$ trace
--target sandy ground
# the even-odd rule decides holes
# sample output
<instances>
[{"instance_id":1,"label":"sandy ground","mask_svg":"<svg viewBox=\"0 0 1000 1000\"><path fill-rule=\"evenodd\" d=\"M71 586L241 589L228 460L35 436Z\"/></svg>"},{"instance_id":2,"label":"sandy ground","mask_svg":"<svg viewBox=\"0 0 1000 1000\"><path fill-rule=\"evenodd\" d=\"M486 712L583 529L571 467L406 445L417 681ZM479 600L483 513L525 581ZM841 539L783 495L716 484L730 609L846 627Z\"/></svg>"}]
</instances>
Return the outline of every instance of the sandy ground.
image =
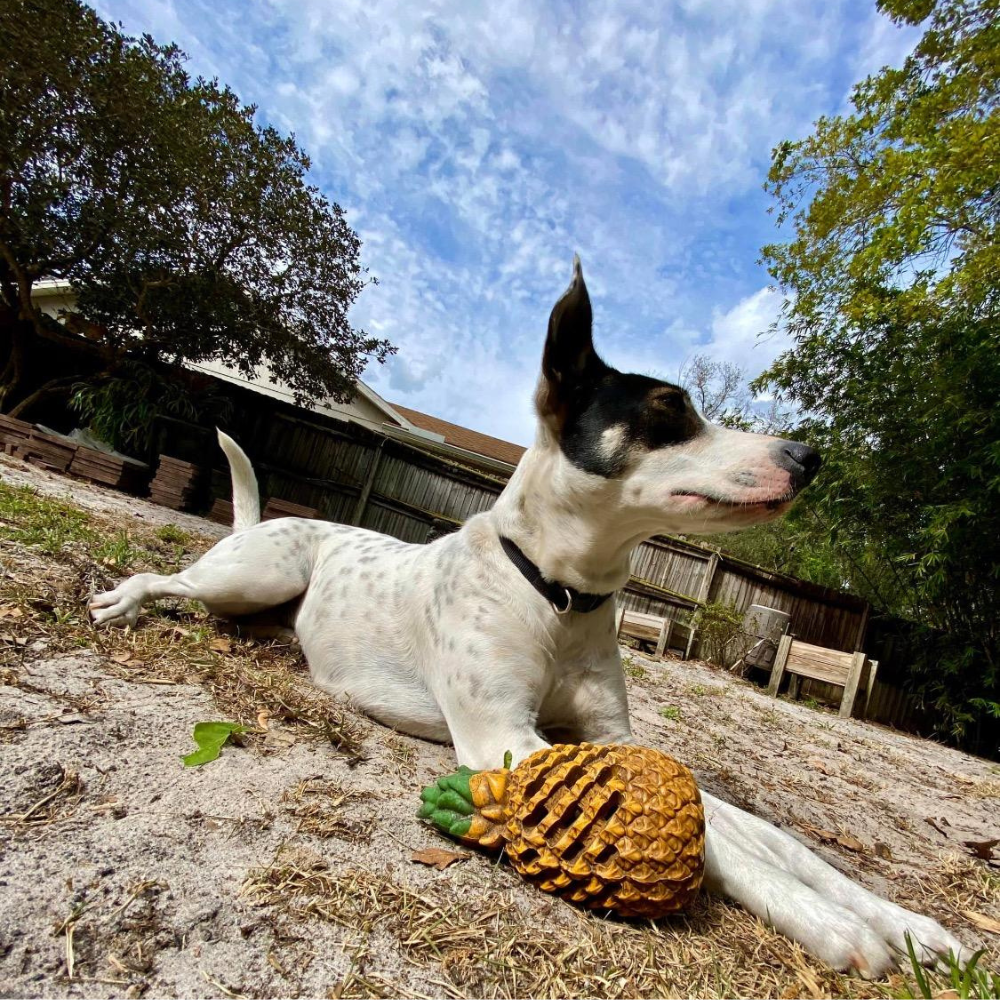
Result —
<instances>
[{"instance_id":1,"label":"sandy ground","mask_svg":"<svg viewBox=\"0 0 1000 1000\"><path fill-rule=\"evenodd\" d=\"M682 995L883 996L900 989L901 979L873 984L832 974L733 905L704 898L688 918L640 928L583 914L526 886L506 866L476 854L442 871L412 863L414 851L450 845L414 818L419 788L453 767L452 749L398 735L344 709L360 751L316 739L294 717L263 719L269 732L199 768L182 767L195 723L263 708L273 713L276 696L251 684L220 703L218 678L232 655L267 678L269 650L218 638L213 624L182 608L170 621L141 619L138 633L108 638L87 626L79 602L79 562L0 541L0 759L0 996L655 996ZM702 786L790 830L828 860L877 892L938 917L968 943L988 946L987 961L996 969L1000 937L981 926L1000 919L1000 875L995 862L974 858L965 843L1000 839L1000 766L927 741L765 695L751 684L697 662L653 661L632 650L626 656L636 735L691 765ZM201 537L186 559L225 532L215 524L1 459L0 479L70 500L110 527L174 524ZM190 653L195 629L211 629L210 666L178 667L168 641ZM128 652L155 625L169 644L154 654ZM307 684L302 663L282 651L290 691ZM45 584L53 610L32 619L31 593Z\"/></svg>"}]
</instances>

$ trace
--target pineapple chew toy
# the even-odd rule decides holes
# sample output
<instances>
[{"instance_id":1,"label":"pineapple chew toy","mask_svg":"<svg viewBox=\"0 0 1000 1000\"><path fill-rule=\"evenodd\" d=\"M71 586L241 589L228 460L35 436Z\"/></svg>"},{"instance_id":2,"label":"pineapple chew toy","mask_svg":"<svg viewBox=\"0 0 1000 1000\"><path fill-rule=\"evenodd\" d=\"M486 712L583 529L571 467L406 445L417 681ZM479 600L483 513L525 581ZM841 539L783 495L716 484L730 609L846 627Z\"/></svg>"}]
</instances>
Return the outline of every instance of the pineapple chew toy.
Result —
<instances>
[{"instance_id":1,"label":"pineapple chew toy","mask_svg":"<svg viewBox=\"0 0 1000 1000\"><path fill-rule=\"evenodd\" d=\"M588 908L612 911L624 917L655 918L678 911L692 901L701 885L704 868L704 811L691 771L665 754L649 748L627 745L582 745L558 745L535 752L511 771L509 753L504 768L478 772L465 767L422 790L419 815L458 840L493 851L505 848L513 868L537 887Z\"/></svg>"}]
</instances>

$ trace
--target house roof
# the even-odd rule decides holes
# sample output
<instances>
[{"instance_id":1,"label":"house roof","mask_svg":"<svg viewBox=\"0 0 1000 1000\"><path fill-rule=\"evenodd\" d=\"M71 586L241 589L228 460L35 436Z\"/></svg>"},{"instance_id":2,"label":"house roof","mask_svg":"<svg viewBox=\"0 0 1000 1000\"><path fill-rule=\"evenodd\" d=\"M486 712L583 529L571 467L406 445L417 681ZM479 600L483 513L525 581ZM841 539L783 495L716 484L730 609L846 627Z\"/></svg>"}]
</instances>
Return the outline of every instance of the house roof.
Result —
<instances>
[{"instance_id":1,"label":"house roof","mask_svg":"<svg viewBox=\"0 0 1000 1000\"><path fill-rule=\"evenodd\" d=\"M493 437L398 404L392 403L390 407L416 427L442 436L447 444L512 465L516 465L526 450L522 446Z\"/></svg>"}]
</instances>

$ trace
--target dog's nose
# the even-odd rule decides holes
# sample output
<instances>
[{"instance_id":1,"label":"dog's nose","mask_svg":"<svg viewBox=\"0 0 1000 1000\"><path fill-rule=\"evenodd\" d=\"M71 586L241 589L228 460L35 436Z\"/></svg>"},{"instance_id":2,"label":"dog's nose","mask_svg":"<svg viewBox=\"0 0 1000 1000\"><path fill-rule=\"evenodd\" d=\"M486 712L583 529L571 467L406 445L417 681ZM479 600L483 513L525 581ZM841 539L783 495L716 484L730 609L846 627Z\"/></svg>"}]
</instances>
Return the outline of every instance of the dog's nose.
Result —
<instances>
[{"instance_id":1,"label":"dog's nose","mask_svg":"<svg viewBox=\"0 0 1000 1000\"><path fill-rule=\"evenodd\" d=\"M822 463L821 457L818 451L803 443L781 440L775 445L772 456L776 464L790 473L792 484L796 489L800 489L806 485L814 478Z\"/></svg>"}]
</instances>

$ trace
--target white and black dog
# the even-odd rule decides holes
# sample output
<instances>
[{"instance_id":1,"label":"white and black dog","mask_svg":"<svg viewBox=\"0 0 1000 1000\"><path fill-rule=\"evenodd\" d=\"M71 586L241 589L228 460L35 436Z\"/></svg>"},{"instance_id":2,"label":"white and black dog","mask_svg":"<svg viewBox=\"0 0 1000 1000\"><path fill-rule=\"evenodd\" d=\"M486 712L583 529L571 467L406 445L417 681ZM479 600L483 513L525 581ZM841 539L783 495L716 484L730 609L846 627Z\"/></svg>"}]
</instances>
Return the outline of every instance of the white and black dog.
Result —
<instances>
[{"instance_id":1,"label":"white and black dog","mask_svg":"<svg viewBox=\"0 0 1000 1000\"><path fill-rule=\"evenodd\" d=\"M819 468L819 455L803 444L712 426L697 413L684 389L646 376L620 373L600 360L592 344L592 310L578 259L571 285L552 311L537 393L538 435L493 508L470 519L461 530L427 545L408 544L367 530L294 517L260 523L257 482L247 457L231 439L219 434L233 473L234 531L187 570L171 576L139 574L91 601L95 622L134 625L142 603L162 597L195 598L220 616L245 620L285 605L317 685L386 724L415 736L454 743L459 763L476 768L495 768L511 750L515 763L547 744L543 734L558 732L563 740L612 743L632 741L612 596L629 579L631 551L654 534L733 531L778 517ZM816 857L797 840L750 814L703 793L707 819L706 886L736 900L835 968L880 976L906 954L906 932L926 963L950 951L965 957L961 943L937 923L874 896Z\"/></svg>"}]
</instances>

